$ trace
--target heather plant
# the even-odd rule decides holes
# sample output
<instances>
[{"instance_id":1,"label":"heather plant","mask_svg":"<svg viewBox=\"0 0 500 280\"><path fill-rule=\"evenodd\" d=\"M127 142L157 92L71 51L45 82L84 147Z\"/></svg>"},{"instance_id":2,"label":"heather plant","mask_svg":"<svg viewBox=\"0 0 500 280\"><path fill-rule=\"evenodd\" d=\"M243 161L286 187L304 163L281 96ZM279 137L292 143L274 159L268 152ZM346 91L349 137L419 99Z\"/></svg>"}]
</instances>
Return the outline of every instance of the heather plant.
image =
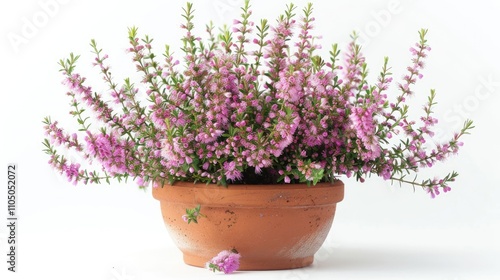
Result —
<instances>
[{"instance_id":1,"label":"heather plant","mask_svg":"<svg viewBox=\"0 0 500 280\"><path fill-rule=\"evenodd\" d=\"M411 62L400 82L393 82L389 59L385 56L380 73L374 82L368 81L368 67L354 33L345 53L334 43L326 59L319 54L321 46L313 28L312 4L308 4L297 17L295 5L289 4L273 25L265 19L253 22L249 1L245 1L240 19L216 32L212 24L207 24L205 40L195 34L192 4L188 3L183 10L182 58L175 57L167 44L162 58L153 51L151 36L138 37L138 29L134 27L128 29L129 51L133 65L142 77L138 82L127 79L120 83L116 82L107 63L108 55L104 54L93 39L90 44L95 58L94 64L105 82L107 89L95 91L76 70L77 54L59 62L70 100L71 114L79 125L79 133L68 133L49 117L44 120L47 137L44 141L45 150L50 156L50 164L74 183L97 183L134 178L142 188L153 182L191 181L223 185L253 183L313 183L334 181L342 175L364 181L367 176L376 175L388 180L422 187L433 196L450 190L449 183L459 175L454 171L440 178L417 180L416 174L423 168L430 167L456 153L463 144L460 139L474 127L469 119L448 141L439 144L433 141L433 128L438 121L433 115L436 93L432 89L418 119L410 119L408 100L414 93L413 86L423 75L424 61L430 49L426 39L427 30L419 30L419 40L411 49ZM82 155L86 162L70 162L61 150L75 150Z\"/></svg>"}]
</instances>

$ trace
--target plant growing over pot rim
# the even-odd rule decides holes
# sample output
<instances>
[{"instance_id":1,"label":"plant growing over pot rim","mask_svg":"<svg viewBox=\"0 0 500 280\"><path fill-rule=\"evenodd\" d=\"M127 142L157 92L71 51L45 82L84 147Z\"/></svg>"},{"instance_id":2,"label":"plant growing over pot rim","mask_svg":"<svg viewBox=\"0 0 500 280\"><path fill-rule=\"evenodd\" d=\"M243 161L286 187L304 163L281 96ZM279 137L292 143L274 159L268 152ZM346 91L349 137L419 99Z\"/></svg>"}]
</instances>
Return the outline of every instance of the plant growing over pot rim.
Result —
<instances>
[{"instance_id":1,"label":"plant growing over pot rim","mask_svg":"<svg viewBox=\"0 0 500 280\"><path fill-rule=\"evenodd\" d=\"M49 117L44 118L46 137L43 143L51 165L74 183L96 183L134 179L140 187L180 181L210 183L226 186L230 184L276 184L334 182L341 174L361 181L373 174L389 180L421 187L434 197L442 191L447 192L458 174L454 171L438 179L417 180L416 175L420 170L457 153L462 143L460 138L473 128L472 121L466 120L463 127L443 143L434 143L432 129L438 120L432 116L436 94L432 89L419 119L411 120L406 100L414 94L412 87L422 77L423 61L430 50L426 38L427 30L419 30L419 42L410 48L412 59L402 80L388 93L393 80L388 58L384 57L382 70L375 82L369 82L367 64L354 35L344 55L336 44L332 44L328 59L321 57L318 50L322 48L313 32L312 3L305 6L300 17L296 16L296 7L291 3L273 25L263 18L256 24L252 21L249 1L245 1L240 19L216 34L212 23L206 26L206 40L195 35L192 4L188 3L183 13L182 61L178 60L166 44L162 59L152 49L152 38L146 35L140 40L137 27L129 28L129 51L134 66L143 78L136 83L128 78L117 84L106 61L109 57L91 40L92 51L95 56L94 66L98 67L107 89L94 91L76 70L77 54L59 61L70 99L71 113L80 127L78 133L68 133ZM229 273L238 268L240 255L236 252L223 251L206 264L211 270ZM197 207L187 209L181 220L198 224L198 219L207 217ZM83 156L85 162L71 162L61 151L75 150Z\"/></svg>"},{"instance_id":2,"label":"plant growing over pot rim","mask_svg":"<svg viewBox=\"0 0 500 280\"><path fill-rule=\"evenodd\" d=\"M212 23L206 26L207 39L195 36L192 4L187 3L183 16L185 21L181 26L185 31L182 41L183 60L179 61L166 44L162 59L152 51L152 38L146 35L140 40L137 28L129 28L129 52L136 70L143 76L137 83L127 78L121 83L116 82L106 61L107 57L92 39L91 45L95 58L94 64L98 69L108 89L94 91L76 70L77 55L72 54L59 62L70 99L71 114L78 121L79 133L68 133L49 117L44 118L46 135L44 151L50 155L50 164L74 183L97 183L134 178L142 188L153 182L166 182L184 181L214 183L221 185L255 183L311 183L335 181L341 174L362 181L371 174L390 180L424 188L433 197L441 192L450 190L449 183L459 175L454 171L438 179L407 179L420 170L457 153L462 143L459 139L473 128L470 119L447 141L429 147L433 136L432 128L438 121L432 116L436 94L432 89L419 120L410 120L407 99L414 94L412 87L422 77L423 61L430 50L426 38L427 30L419 30L420 41L410 48L412 59L402 80L389 92L392 81L389 59L385 56L382 70L374 83L368 82L368 68L354 35L343 56L336 44L332 45L328 60L318 55L318 37L313 34L312 4L306 5L300 17L296 15L296 6L290 3L274 25L263 19L256 23L252 22L249 1L245 1L240 19L216 34ZM71 162L58 149L78 151L86 162ZM91 170L94 163L98 170Z\"/></svg>"}]
</instances>

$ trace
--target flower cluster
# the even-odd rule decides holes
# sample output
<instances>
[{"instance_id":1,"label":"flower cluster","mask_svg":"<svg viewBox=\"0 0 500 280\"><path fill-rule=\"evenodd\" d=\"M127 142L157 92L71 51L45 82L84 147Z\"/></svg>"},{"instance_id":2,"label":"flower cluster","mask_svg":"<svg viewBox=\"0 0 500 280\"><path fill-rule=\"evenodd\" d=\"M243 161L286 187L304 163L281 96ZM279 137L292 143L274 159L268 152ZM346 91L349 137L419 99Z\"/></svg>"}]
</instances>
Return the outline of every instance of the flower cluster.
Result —
<instances>
[{"instance_id":1,"label":"flower cluster","mask_svg":"<svg viewBox=\"0 0 500 280\"><path fill-rule=\"evenodd\" d=\"M134 67L143 77L137 84L126 78L123 84L116 83L102 51L92 39L91 45L96 58L94 62L108 88L95 93L83 77L74 70L78 57L72 54L60 62L71 101L71 113L77 120L82 134L68 134L48 117L44 120L47 137L44 142L52 166L65 174L71 182L98 183L102 180L135 178L141 187L157 181L185 181L215 183L222 185L244 183L313 183L336 180L341 174L362 181L372 173L388 180L424 187L432 196L450 190L449 184L458 174L454 171L440 179L408 180L407 176L457 153L463 136L474 126L468 119L460 130L443 143L434 143L432 129L438 120L432 114L436 94L432 89L419 119L410 119L407 101L414 93L413 86L423 75L424 61L430 50L425 37L428 30L419 31L420 39L411 49L411 63L401 81L390 91L393 80L387 56L377 80L373 83L368 82L368 67L355 34L343 55L336 44L332 45L328 62L319 55L319 37L313 34L314 20L311 3L305 7L300 17L296 16L296 7L291 3L273 26L266 20L252 22L249 2L245 1L240 19L234 21L231 29L226 28L216 35L211 24L206 26L207 39L195 35L192 4L188 3L184 11L182 50L184 54L180 62L166 46L162 61L153 51L152 40L148 35L140 39L136 28L129 28L130 53ZM82 154L89 163L98 163L100 170L90 171L78 163L69 162L57 148L73 150Z\"/></svg>"},{"instance_id":2,"label":"flower cluster","mask_svg":"<svg viewBox=\"0 0 500 280\"><path fill-rule=\"evenodd\" d=\"M206 263L206 267L210 270L214 272L218 271L227 274L231 273L237 270L240 264L239 260L241 256L237 251L233 249L232 251L226 250L222 251L210 261Z\"/></svg>"}]
</instances>

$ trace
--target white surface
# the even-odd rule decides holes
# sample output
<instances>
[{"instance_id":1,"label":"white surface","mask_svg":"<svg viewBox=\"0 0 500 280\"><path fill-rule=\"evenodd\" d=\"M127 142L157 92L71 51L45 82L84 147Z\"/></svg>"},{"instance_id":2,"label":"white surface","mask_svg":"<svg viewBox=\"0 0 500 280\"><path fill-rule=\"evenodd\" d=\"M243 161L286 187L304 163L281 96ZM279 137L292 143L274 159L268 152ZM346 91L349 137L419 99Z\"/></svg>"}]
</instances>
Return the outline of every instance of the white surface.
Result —
<instances>
[{"instance_id":1,"label":"white surface","mask_svg":"<svg viewBox=\"0 0 500 280\"><path fill-rule=\"evenodd\" d=\"M455 168L461 174L452 191L433 200L418 188L415 193L408 187L389 186L386 182L374 179L362 184L346 179L346 198L339 206L331 234L310 268L296 270L264 272L239 272L229 277L241 279L422 279L460 280L465 279L500 279L500 241L500 217L498 172L500 152L496 138L500 116L497 112L500 99L499 39L498 34L500 4L494 1L400 1L393 4L389 1L342 1L334 5L326 1L315 1L316 33L322 34L324 43L338 42L344 44L353 28L364 31L365 51L372 75L378 73L384 55L389 55L395 77L401 76L409 59L408 47L417 39L417 30L422 27L429 28L429 42L432 48L415 102L424 100L429 88L437 88L440 132L447 134L467 117L475 119L476 127L459 156L435 167L431 172L439 175ZM160 46L166 42L178 47L181 1L116 2L101 4L96 1L59 1L49 14L42 9L41 1L2 1L0 9L2 80L0 118L2 130L0 138L0 162L3 169L9 162L19 165L18 232L18 274L7 273L5 262L0 267L0 279L85 279L128 280L221 278L205 270L184 265L179 252L172 244L163 225L157 203L148 192L137 190L134 185L72 186L53 172L46 163L48 159L42 152L42 118L48 114L70 128L67 103L56 62L71 52L83 54L78 69L88 74L92 57L87 43L94 37L110 56L116 74L123 77L135 71L118 60L129 58L123 51L127 45L126 28L135 24L144 33L152 35ZM228 23L239 13L236 0L194 1L198 26L212 19L215 24ZM254 19L275 16L288 1L262 1L254 0ZM6 255L6 228L2 219L0 230L0 253ZM2 186L0 198L0 217L6 216L6 189ZM26 36L22 34L26 21L38 21L38 27ZM24 37L23 43L15 47L9 40L15 34ZM390 10L392 15L381 20L379 16ZM5 171L1 171L0 181L5 185ZM295 1L301 8L306 1Z\"/></svg>"}]
</instances>

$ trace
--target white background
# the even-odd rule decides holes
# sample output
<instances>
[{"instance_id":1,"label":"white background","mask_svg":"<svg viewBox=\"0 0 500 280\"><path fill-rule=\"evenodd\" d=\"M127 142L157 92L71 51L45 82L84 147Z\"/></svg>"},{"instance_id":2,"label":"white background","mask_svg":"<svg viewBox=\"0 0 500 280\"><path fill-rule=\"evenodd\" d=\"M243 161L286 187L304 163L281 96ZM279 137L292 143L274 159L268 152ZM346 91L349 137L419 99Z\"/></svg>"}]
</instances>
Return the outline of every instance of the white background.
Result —
<instances>
[{"instance_id":1,"label":"white background","mask_svg":"<svg viewBox=\"0 0 500 280\"><path fill-rule=\"evenodd\" d=\"M344 47L352 30L360 30L373 80L379 71L383 56L389 56L395 78L401 77L410 58L408 49L418 38L417 31L423 27L429 29L429 43L432 47L423 79L416 88L418 95L411 101L417 112L431 87L437 89L437 115L440 119L437 140L444 140L467 118L475 119L476 129L466 139L461 154L424 173L431 176L457 169L460 175L451 192L431 200L423 190L394 186L373 177L363 185L347 178L345 200L339 204L332 231L312 266L304 269L266 272L239 272L230 277L241 279L440 279L444 280L481 279L500 279L500 216L498 175L500 152L498 145L500 87L499 48L500 4L495 1L315 1L316 30L326 47L336 41ZM116 77L134 76L135 71L124 50L127 46L127 27L137 25L142 35L146 33L156 38L159 54L164 43L179 46L182 1L67 1L3 1L0 5L1 51L0 168L5 169L1 173L0 217L6 217L6 167L9 162L18 164L18 273L6 273L7 229L3 221L0 230L0 279L104 279L108 280L149 279L191 279L224 277L205 270L184 265L180 253L172 244L161 219L158 202L151 197L150 191L139 191L133 183L96 186L73 186L49 168L41 143L43 138L42 119L49 114L70 129L76 126L67 113L69 108L57 61L72 52L83 55L77 69L86 74L91 73L89 80L98 81L97 71L91 69L90 39L94 37L109 55ZM216 25L230 23L239 13L237 0L195 1L197 30L202 35L202 26L211 19ZM288 1L264 1L254 0L254 21L264 17L274 19ZM294 1L302 8L307 1ZM52 3L48 10L42 3Z\"/></svg>"}]
</instances>

